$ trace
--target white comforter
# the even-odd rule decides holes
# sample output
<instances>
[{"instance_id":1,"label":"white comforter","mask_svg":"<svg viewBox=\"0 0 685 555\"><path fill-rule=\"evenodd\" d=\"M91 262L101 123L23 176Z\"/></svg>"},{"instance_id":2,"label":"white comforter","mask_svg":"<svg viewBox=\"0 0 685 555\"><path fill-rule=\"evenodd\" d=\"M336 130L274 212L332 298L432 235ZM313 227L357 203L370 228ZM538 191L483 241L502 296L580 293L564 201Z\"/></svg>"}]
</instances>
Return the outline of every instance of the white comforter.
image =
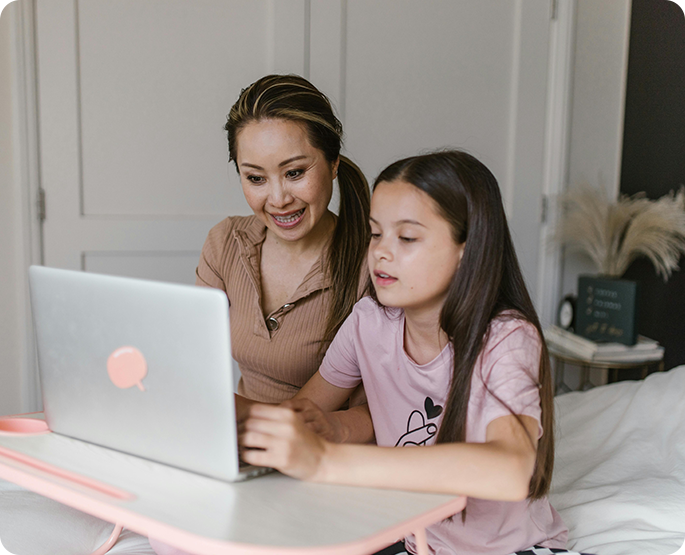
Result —
<instances>
[{"instance_id":1,"label":"white comforter","mask_svg":"<svg viewBox=\"0 0 685 555\"><path fill-rule=\"evenodd\" d=\"M685 537L685 365L662 374L653 374L642 382L626 382L600 387L584 393L570 393L557 398L557 451L551 501L569 527L569 548L599 555L670 555L680 548ZM5 548L15 555L87 555L105 541L112 529L111 525L0 480L0 537ZM149 555L153 553L146 538L126 530L110 553L114 555Z\"/></svg>"},{"instance_id":2,"label":"white comforter","mask_svg":"<svg viewBox=\"0 0 685 555\"><path fill-rule=\"evenodd\" d=\"M651 374L645 381L619 383L601 387L582 393L570 393L557 398L557 437L556 466L550 500L569 527L569 548L599 555L670 555L682 547L685 536L685 365L664 373Z\"/></svg>"}]
</instances>

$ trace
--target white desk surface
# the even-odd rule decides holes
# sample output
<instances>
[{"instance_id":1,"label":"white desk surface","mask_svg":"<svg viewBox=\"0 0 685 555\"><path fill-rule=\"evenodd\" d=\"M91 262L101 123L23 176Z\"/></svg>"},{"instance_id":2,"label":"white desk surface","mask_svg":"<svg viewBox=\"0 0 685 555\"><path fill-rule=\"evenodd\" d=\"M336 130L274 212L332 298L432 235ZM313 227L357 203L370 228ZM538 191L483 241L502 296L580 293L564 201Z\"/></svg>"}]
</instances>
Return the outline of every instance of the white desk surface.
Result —
<instances>
[{"instance_id":1,"label":"white desk surface","mask_svg":"<svg viewBox=\"0 0 685 555\"><path fill-rule=\"evenodd\" d=\"M465 504L465 497L306 483L275 473L234 484L227 483L52 433L33 436L0 435L0 477L104 520L119 523L130 529L200 555L302 553L322 555L367 554L384 547L403 537L460 511ZM116 498L47 471L22 459L22 455L89 478L132 494L132 499Z\"/></svg>"}]
</instances>

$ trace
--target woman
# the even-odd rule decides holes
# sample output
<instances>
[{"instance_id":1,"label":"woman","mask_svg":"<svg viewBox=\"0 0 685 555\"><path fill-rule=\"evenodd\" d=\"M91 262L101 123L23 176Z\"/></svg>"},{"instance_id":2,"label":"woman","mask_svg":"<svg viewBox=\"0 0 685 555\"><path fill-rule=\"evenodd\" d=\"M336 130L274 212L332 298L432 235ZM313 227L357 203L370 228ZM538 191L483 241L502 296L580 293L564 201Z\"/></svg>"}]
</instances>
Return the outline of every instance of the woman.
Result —
<instances>
[{"instance_id":1,"label":"woman","mask_svg":"<svg viewBox=\"0 0 685 555\"><path fill-rule=\"evenodd\" d=\"M235 163L246 199L255 214L247 217L228 217L209 231L197 270L197 284L222 289L229 297L233 354L239 364L242 376L237 389L241 397L262 402L279 403L291 398L317 370L327 347L362 292L360 276L368 240L369 191L367 182L358 167L341 154L342 125L334 114L328 98L304 78L294 75L268 75L243 90L230 111L225 128L228 134L229 158ZM328 209L336 176L340 187L340 208L338 218Z\"/></svg>"}]
</instances>

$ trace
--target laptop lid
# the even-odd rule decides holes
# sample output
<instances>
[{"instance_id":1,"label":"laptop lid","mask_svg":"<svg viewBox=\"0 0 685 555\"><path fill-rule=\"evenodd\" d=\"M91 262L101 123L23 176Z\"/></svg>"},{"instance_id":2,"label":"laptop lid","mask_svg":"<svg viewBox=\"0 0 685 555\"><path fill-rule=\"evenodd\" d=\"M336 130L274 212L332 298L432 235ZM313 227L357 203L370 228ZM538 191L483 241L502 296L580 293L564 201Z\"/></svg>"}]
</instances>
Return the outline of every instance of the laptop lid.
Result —
<instances>
[{"instance_id":1,"label":"laptop lid","mask_svg":"<svg viewBox=\"0 0 685 555\"><path fill-rule=\"evenodd\" d=\"M29 273L32 308L35 325L44 412L49 427L55 432L231 482L239 475L227 296L215 289L32 266Z\"/></svg>"}]
</instances>

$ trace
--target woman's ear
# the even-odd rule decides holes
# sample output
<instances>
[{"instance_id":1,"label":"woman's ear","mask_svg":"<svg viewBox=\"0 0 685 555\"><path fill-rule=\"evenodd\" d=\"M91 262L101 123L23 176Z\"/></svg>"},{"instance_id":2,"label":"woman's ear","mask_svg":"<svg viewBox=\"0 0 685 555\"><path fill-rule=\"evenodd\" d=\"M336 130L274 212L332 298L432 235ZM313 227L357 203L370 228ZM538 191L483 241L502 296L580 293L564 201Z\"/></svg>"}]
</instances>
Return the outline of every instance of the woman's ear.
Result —
<instances>
[{"instance_id":1,"label":"woman's ear","mask_svg":"<svg viewBox=\"0 0 685 555\"><path fill-rule=\"evenodd\" d=\"M332 174L333 179L337 178L338 173L338 169L340 162L340 157L339 157L331 164L331 168Z\"/></svg>"}]
</instances>

